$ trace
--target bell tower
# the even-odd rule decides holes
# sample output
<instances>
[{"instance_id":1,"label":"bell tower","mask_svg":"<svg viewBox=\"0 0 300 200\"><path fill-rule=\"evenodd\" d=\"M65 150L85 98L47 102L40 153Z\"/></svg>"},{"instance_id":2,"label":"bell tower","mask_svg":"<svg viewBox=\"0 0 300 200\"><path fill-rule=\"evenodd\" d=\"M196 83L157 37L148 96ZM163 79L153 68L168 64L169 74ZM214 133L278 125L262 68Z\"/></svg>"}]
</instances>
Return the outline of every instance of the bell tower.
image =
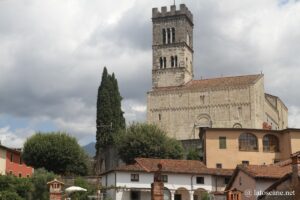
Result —
<instances>
[{"instance_id":1,"label":"bell tower","mask_svg":"<svg viewBox=\"0 0 300 200\"><path fill-rule=\"evenodd\" d=\"M175 86L182 86L193 79L193 15L184 4L181 4L179 10L176 10L176 6L172 5L169 12L166 7L162 7L160 12L157 8L153 8L152 12L153 32L153 40L152 44L153 54L152 79L152 88Z\"/></svg>"}]
</instances>

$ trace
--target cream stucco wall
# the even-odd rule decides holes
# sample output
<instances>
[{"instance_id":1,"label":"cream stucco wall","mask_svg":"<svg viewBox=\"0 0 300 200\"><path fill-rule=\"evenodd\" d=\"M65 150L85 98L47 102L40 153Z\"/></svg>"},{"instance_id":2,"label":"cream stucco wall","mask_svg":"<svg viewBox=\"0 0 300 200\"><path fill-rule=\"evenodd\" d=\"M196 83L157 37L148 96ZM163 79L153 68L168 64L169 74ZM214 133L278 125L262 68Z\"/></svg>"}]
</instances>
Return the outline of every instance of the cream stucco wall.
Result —
<instances>
[{"instance_id":1,"label":"cream stucco wall","mask_svg":"<svg viewBox=\"0 0 300 200\"><path fill-rule=\"evenodd\" d=\"M6 167L6 150L1 148L0 149L0 175L5 175Z\"/></svg>"},{"instance_id":2,"label":"cream stucco wall","mask_svg":"<svg viewBox=\"0 0 300 200\"><path fill-rule=\"evenodd\" d=\"M288 138L288 132L275 131L261 130L255 130L231 129L227 130L223 129L218 130L216 129L208 129L206 132L206 150L205 148L206 156L206 161L207 167L211 168L216 167L216 163L221 163L223 168L235 168L237 164L241 164L243 161L247 161L251 164L257 165L270 164L274 163L274 160L283 160L289 157L290 154L289 145L291 142ZM243 151L239 150L239 135L245 132L252 133L257 137L258 141L258 151ZM276 136L279 140L279 144L280 152L263 152L263 138L266 134L270 134ZM226 149L219 149L219 137L226 137ZM300 149L300 144L292 140L292 145L295 149L298 144ZM294 135L300 136L299 133Z\"/></svg>"},{"instance_id":3,"label":"cream stucco wall","mask_svg":"<svg viewBox=\"0 0 300 200\"><path fill-rule=\"evenodd\" d=\"M291 144L291 153L296 153L294 152L300 151L300 132L298 131L292 131L290 132Z\"/></svg>"}]
</instances>

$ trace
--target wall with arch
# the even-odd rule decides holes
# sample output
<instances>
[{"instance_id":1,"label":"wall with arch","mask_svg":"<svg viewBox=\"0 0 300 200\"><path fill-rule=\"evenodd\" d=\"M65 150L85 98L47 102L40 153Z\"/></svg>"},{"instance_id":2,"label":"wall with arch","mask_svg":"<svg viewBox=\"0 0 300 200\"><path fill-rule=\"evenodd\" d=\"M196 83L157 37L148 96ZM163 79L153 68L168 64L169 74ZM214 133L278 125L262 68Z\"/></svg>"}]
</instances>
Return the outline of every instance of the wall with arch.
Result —
<instances>
[{"instance_id":1,"label":"wall with arch","mask_svg":"<svg viewBox=\"0 0 300 200\"><path fill-rule=\"evenodd\" d=\"M205 150L206 157L207 167L216 167L216 163L221 163L223 168L235 168L237 164L242 164L243 161L247 161L251 164L255 165L272 164L275 162L285 160L289 158L290 154L300 150L300 130L290 129L278 131L274 130L243 129L225 128L214 128L206 130L206 138L205 142L207 147ZM252 149L246 150L240 148L239 137L244 133L249 133L256 137L257 141L258 149L256 150ZM263 140L266 135L271 135L278 138L279 147L279 151L268 150L264 149L264 144ZM226 137L226 148L221 149L219 145L219 137Z\"/></svg>"}]
</instances>

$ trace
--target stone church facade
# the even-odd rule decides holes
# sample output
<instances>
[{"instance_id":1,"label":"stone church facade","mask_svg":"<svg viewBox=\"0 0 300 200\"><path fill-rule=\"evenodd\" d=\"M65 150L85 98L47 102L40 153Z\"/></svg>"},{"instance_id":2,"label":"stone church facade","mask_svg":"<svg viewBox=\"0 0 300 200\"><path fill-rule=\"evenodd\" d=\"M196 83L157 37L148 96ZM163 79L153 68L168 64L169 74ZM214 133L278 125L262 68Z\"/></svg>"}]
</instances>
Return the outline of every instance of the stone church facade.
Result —
<instances>
[{"instance_id":1,"label":"stone church facade","mask_svg":"<svg viewBox=\"0 0 300 200\"><path fill-rule=\"evenodd\" d=\"M166 7L162 7L160 12L156 7L152 9L153 32L153 56L152 79L152 90L147 93L147 119L148 123L156 124L165 130L169 136L182 140L199 138L201 128L209 127L214 128L240 128L263 129L270 129L279 130L287 128L288 124L288 109L278 97L265 93L264 86L264 77L262 74L228 77L222 77L209 79L193 80L193 15L184 4L181 4L178 10L174 4L169 11Z\"/></svg>"}]
</instances>

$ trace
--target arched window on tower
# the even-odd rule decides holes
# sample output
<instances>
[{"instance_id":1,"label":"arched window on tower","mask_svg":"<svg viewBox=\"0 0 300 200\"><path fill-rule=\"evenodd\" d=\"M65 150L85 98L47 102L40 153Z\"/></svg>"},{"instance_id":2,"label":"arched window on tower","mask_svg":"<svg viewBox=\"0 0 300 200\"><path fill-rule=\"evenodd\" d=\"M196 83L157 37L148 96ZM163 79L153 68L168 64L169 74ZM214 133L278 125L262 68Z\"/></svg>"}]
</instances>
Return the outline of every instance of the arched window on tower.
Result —
<instances>
[{"instance_id":1,"label":"arched window on tower","mask_svg":"<svg viewBox=\"0 0 300 200\"><path fill-rule=\"evenodd\" d=\"M175 58L175 67L178 67L178 59L176 55Z\"/></svg>"},{"instance_id":2,"label":"arched window on tower","mask_svg":"<svg viewBox=\"0 0 300 200\"><path fill-rule=\"evenodd\" d=\"M174 58L175 57L171 56L171 67L173 68L175 63L174 62Z\"/></svg>"},{"instance_id":3,"label":"arched window on tower","mask_svg":"<svg viewBox=\"0 0 300 200\"><path fill-rule=\"evenodd\" d=\"M164 29L166 28L162 29L162 32L163 44L166 44L166 29Z\"/></svg>"},{"instance_id":4,"label":"arched window on tower","mask_svg":"<svg viewBox=\"0 0 300 200\"><path fill-rule=\"evenodd\" d=\"M175 43L175 28L173 26L172 31L172 43Z\"/></svg>"},{"instance_id":5,"label":"arched window on tower","mask_svg":"<svg viewBox=\"0 0 300 200\"><path fill-rule=\"evenodd\" d=\"M163 67L163 59L164 58L160 57L160 69L164 68Z\"/></svg>"},{"instance_id":6,"label":"arched window on tower","mask_svg":"<svg viewBox=\"0 0 300 200\"><path fill-rule=\"evenodd\" d=\"M164 57L163 60L164 68L166 68L167 64L166 57Z\"/></svg>"},{"instance_id":7,"label":"arched window on tower","mask_svg":"<svg viewBox=\"0 0 300 200\"><path fill-rule=\"evenodd\" d=\"M254 134L250 133L242 133L239 137L239 150L244 151L257 151L258 149L258 145L257 138Z\"/></svg>"},{"instance_id":8,"label":"arched window on tower","mask_svg":"<svg viewBox=\"0 0 300 200\"><path fill-rule=\"evenodd\" d=\"M277 137L273 135L269 134L268 134L263 137L263 151L268 152L278 152L279 150L279 141Z\"/></svg>"},{"instance_id":9,"label":"arched window on tower","mask_svg":"<svg viewBox=\"0 0 300 200\"><path fill-rule=\"evenodd\" d=\"M171 29L169 28L167 28L167 42L168 44L171 43Z\"/></svg>"}]
</instances>

